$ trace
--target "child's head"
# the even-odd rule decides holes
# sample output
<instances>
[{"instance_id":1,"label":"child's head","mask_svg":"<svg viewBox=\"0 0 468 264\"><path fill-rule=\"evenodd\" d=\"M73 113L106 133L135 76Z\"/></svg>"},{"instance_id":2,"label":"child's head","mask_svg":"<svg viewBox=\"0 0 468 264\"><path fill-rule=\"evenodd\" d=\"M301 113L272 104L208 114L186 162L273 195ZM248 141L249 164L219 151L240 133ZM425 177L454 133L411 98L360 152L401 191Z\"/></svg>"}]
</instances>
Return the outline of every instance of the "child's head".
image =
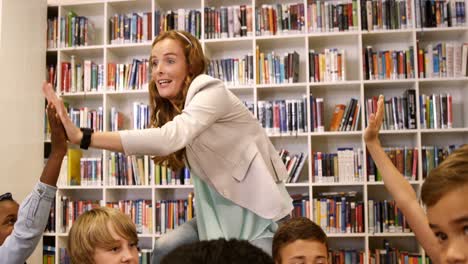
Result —
<instances>
[{"instance_id":1,"label":"child's head","mask_svg":"<svg viewBox=\"0 0 468 264\"><path fill-rule=\"evenodd\" d=\"M282 223L274 236L272 249L273 253L273 257L276 264L285 263L293 263L290 261L302 261L298 263L310 262L315 263L327 263L328 257L328 251L327 238L325 233L320 227L309 219L304 217L300 217L290 219Z\"/></svg>"},{"instance_id":2,"label":"child's head","mask_svg":"<svg viewBox=\"0 0 468 264\"><path fill-rule=\"evenodd\" d=\"M101 207L88 211L81 215L73 225L70 231L68 239L68 249L72 263L77 264L79 263L96 264L130 263L138 264L138 239L135 225L128 216L115 209L105 207Z\"/></svg>"},{"instance_id":3,"label":"child's head","mask_svg":"<svg viewBox=\"0 0 468 264\"><path fill-rule=\"evenodd\" d=\"M184 31L171 30L160 34L153 42L150 59L151 76L152 78L149 84L149 88L151 113L151 125L154 127L160 127L171 120L183 110L189 86L195 77L206 72L208 62L205 57L200 42L192 35ZM170 155L163 157L155 157L154 161L159 164L165 161L167 165L175 170L182 168L184 165L183 158L185 148Z\"/></svg>"},{"instance_id":4,"label":"child's head","mask_svg":"<svg viewBox=\"0 0 468 264\"><path fill-rule=\"evenodd\" d=\"M15 222L16 223L19 206L17 202L13 200L11 193L7 193L0 195L0 247L4 243L5 239L12 233Z\"/></svg>"},{"instance_id":5,"label":"child's head","mask_svg":"<svg viewBox=\"0 0 468 264\"><path fill-rule=\"evenodd\" d=\"M456 150L443 162L436 168L432 170L422 186L421 197L423 202L426 206L429 223L431 227L438 239L442 249L441 259L442 263L468 263L468 145L464 145Z\"/></svg>"},{"instance_id":6,"label":"child's head","mask_svg":"<svg viewBox=\"0 0 468 264\"><path fill-rule=\"evenodd\" d=\"M200 241L180 246L171 251L161 260L161 264L184 264L188 263L193 264L216 264L220 263L227 264L242 264L246 263L265 264L273 264L272 258L265 252L261 249L251 244L248 241L233 239L228 240L222 239Z\"/></svg>"}]
</instances>

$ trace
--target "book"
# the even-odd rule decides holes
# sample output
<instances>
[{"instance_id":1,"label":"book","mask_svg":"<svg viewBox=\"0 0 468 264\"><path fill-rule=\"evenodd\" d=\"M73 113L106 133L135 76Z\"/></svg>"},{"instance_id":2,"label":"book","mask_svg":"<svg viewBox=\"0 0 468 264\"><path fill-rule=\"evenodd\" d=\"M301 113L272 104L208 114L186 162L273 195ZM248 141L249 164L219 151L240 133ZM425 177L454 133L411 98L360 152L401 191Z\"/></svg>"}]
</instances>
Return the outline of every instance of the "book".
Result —
<instances>
[{"instance_id":1,"label":"book","mask_svg":"<svg viewBox=\"0 0 468 264\"><path fill-rule=\"evenodd\" d=\"M80 160L82 156L82 150L78 149L69 148L67 152L68 177L68 185L81 185L81 170L80 166L81 164Z\"/></svg>"}]
</instances>

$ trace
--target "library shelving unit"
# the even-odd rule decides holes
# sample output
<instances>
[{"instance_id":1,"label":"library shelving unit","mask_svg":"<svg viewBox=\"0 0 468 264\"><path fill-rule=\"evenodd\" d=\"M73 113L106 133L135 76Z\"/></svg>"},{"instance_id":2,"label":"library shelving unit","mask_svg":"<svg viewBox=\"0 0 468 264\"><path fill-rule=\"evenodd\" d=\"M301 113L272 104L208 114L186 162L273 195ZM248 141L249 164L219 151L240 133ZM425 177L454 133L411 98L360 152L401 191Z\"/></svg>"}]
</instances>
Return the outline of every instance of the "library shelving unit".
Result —
<instances>
[{"instance_id":1,"label":"library shelving unit","mask_svg":"<svg viewBox=\"0 0 468 264\"><path fill-rule=\"evenodd\" d=\"M354 12L357 24L352 30L327 32L311 31L311 1L245 0L203 0L193 1L171 0L99 0L78 1L55 1L48 6L48 18L65 17L71 10L79 16L85 16L93 25L93 35L87 46L62 47L59 33L55 46L47 49L47 65L56 65L57 91L61 91L61 61L71 62L72 56L80 60L90 60L103 66L104 87L100 91L67 93L59 92L62 98L74 107L86 106L92 109L103 108L103 131L110 131L110 115L112 106L125 115L122 129L131 129L132 103L137 102L148 104L147 89L133 91L112 91L107 89L108 63L131 63L134 58L144 59L150 56L151 40L138 43L111 44L109 20L116 14L126 14L185 9L196 9L201 13L200 40L208 59L243 58L246 54L255 57L257 45L261 52L280 54L296 51L299 55L298 81L294 83L274 84L262 84L255 80L242 85L228 84L229 89L242 100L254 104L254 114L258 115L257 104L261 100L296 99L307 98L307 110L311 105L310 95L323 98L325 103L323 108L325 132L313 132L309 110L307 113L307 131L293 134L272 135L271 140L277 149L284 148L293 153L302 152L309 154L297 182L286 185L291 195L302 195L309 199L309 212L315 212L312 200L324 192L357 192L357 199L364 203L364 233L329 233L329 244L332 249L353 249L365 252L365 263L369 263L369 253L383 247L384 241L389 241L392 247L421 254L425 264L424 252L412 234L395 232L379 233L369 231L369 217L368 200L392 200L382 183L367 181L368 168L366 151L362 152L362 181L329 183L315 182L312 152L336 152L338 148L366 149L363 134L366 122L365 102L369 98L383 93L386 97L402 96L407 89L414 89L416 96L416 129L382 130L381 135L382 145L392 147L407 147L421 149L426 145L444 146L468 143L468 104L468 77L423 78L416 74L411 78L392 80L366 80L362 65L365 59L363 50L370 46L375 50L405 50L413 46L414 71L417 73L417 47L425 47L428 43L441 42L468 42L468 26L428 28L417 28L414 23L415 13L414 8L409 11L414 22L403 30L361 30L361 5L358 0ZM66 247L67 234L58 228L62 220L58 204L63 197L80 200L98 200L104 203L126 200L142 199L151 201L154 214L155 201L163 199L186 199L192 190L191 186L154 185L154 181L142 186L110 186L108 176L110 151L88 150L82 154L87 157L103 157L103 184L99 186L59 186L56 201L56 231L44 234L44 245L56 247L55 262L60 263L59 249ZM284 5L302 3L304 16L302 30L283 32L274 35L256 34L257 18L252 10L252 30L247 36L227 38L205 38L205 8L214 7L248 5L254 10L266 8L279 2ZM452 94L453 106L453 128L441 129L424 129L420 121L420 94ZM344 80L338 81L314 82L309 78L309 51L322 52L330 47L346 51ZM330 121L336 104L348 104L349 98L356 98L361 105L360 118L356 131L329 131ZM139 235L141 247L151 249L158 238L153 215L152 232ZM418 194L424 180L422 174L423 156L419 150L417 157L418 168L416 177L411 183ZM154 39L155 31L153 26L148 39ZM259 66L253 63L254 74Z\"/></svg>"}]
</instances>

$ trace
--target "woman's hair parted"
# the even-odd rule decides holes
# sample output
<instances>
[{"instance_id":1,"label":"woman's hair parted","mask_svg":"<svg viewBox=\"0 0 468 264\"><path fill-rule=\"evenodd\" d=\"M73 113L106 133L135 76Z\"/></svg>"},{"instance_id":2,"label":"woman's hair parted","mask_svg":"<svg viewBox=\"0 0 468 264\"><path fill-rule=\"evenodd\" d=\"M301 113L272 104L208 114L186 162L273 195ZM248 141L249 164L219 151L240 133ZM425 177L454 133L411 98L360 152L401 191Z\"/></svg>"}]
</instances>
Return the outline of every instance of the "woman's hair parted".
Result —
<instances>
[{"instance_id":1,"label":"woman's hair parted","mask_svg":"<svg viewBox=\"0 0 468 264\"><path fill-rule=\"evenodd\" d=\"M93 209L82 214L72 226L69 234L67 246L70 258L72 264L80 264L85 263L90 264L94 263L94 258L95 248L98 247L106 249L111 249L119 245L117 241L112 237L109 228L109 224L116 234L130 242L137 244L138 240L136 228L134 224L129 217L116 209L105 207L102 207Z\"/></svg>"},{"instance_id":2,"label":"woman's hair parted","mask_svg":"<svg viewBox=\"0 0 468 264\"><path fill-rule=\"evenodd\" d=\"M465 144L456 150L451 154L437 167L431 170L428 177L427 177L422 186L421 193L421 198L424 204L429 207L434 206L443 196L452 191L467 184L468 184L468 144Z\"/></svg>"},{"instance_id":3,"label":"woman's hair parted","mask_svg":"<svg viewBox=\"0 0 468 264\"><path fill-rule=\"evenodd\" d=\"M151 80L149 84L150 104L152 112L151 115L151 127L160 127L173 119L184 108L185 100L189 87L194 78L201 74L205 73L207 68L208 62L204 55L200 42L193 36L191 34L184 31L178 31L172 30L160 34L152 43L152 48L159 42L165 39L172 39L178 42L183 49L188 67L188 74L184 81L184 86L179 94L175 104L178 109L176 109L168 99L162 98L159 94L154 80ZM184 148L166 156L159 156L152 158L156 164L165 164L172 169L177 170L184 167L184 162L185 148ZM186 40L190 40L190 43Z\"/></svg>"}]
</instances>

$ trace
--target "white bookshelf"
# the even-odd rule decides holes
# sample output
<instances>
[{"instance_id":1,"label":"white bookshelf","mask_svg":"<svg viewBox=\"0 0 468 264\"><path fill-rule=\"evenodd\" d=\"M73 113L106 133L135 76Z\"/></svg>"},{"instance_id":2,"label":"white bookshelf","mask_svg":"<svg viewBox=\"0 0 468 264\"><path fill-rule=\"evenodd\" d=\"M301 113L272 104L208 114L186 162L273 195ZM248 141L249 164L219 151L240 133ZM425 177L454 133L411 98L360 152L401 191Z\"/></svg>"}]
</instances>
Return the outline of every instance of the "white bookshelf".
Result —
<instances>
[{"instance_id":1,"label":"white bookshelf","mask_svg":"<svg viewBox=\"0 0 468 264\"><path fill-rule=\"evenodd\" d=\"M95 38L88 47L47 49L47 57L57 61L59 68L61 61L69 61L72 55L83 59L91 59L97 63L104 64L104 76L107 76L107 62L130 63L132 58L149 58L151 42L128 44L110 44L108 37L108 19L115 13L148 12L159 8L163 10L182 8L187 9L199 9L202 15L201 42L207 58L215 59L255 54L257 44L262 52L274 51L280 54L294 50L300 54L299 82L286 84L229 85L228 88L242 100L253 102L257 113L257 102L261 100L288 99L299 99L304 93L325 98L325 128L328 128L334 106L339 103L346 104L351 96L357 98L362 106L366 99L374 95L399 96L407 89L416 90L417 120L417 129L380 131L383 146L411 146L420 149L425 145L443 145L468 143L468 77L444 78L418 78L391 80L365 80L362 71L362 49L371 44L374 50L391 49L407 49L410 45L416 50L417 42L424 47L426 43L437 41L455 41L468 42L468 27L444 28L413 28L398 30L361 31L360 26L355 31L339 32L308 32L270 36L255 36L255 19L253 15L253 36L221 39L204 39L204 8L210 6L235 5L246 4L254 7L279 2L275 0L260 1L256 0L198 0L194 1L174 0L115 0L77 1L56 1L49 5L49 11L55 12L60 17L72 10L79 15L87 16L95 25ZM361 116L358 131L346 132L308 132L291 135L271 135L272 142L278 148L285 148L293 152L308 152L308 161L303 168L298 182L285 185L291 194L307 193L311 198L324 191L357 191L364 202L365 232L354 234L328 233L330 247L335 248L351 248L366 251L366 264L369 250L383 247L382 240L387 239L395 246L407 251L424 253L411 233L368 233L368 199L392 199L381 182L317 183L312 182L312 165L311 150L326 152L336 151L336 147L349 147L365 149L363 130L365 126L365 110L361 108ZM64 195L80 199L94 199L109 202L125 199L151 199L155 211L155 201L161 199L184 199L193 189L192 185L174 186L157 186L152 183L148 186L106 186L108 151L92 150L83 154L88 157L103 156L104 186L77 186L59 187L56 202L57 210L60 198ZM110 107L117 107L126 117L131 117L131 103L135 101L148 103L148 90L124 91L107 91L61 94L73 106L87 106L95 109L101 105L104 110L104 131L109 131ZM346 80L338 82L309 82L308 49L319 51L330 47L344 49L346 53ZM419 120L419 94L450 93L453 98L453 129L422 129ZM56 251L56 263L59 263L58 250L66 246L67 234L54 232L43 235L55 243ZM154 242L159 236L155 232L155 220L153 216L153 234L139 234L142 248L153 248ZM419 150L417 180L409 182L419 194L422 183L422 156ZM304 3L307 29L307 0L297 1L288 1L284 3ZM61 220L58 212L55 219L57 228ZM364 178L367 171L364 152ZM360 25L360 7L358 3L358 20ZM308 128L312 127L308 116ZM414 61L417 67L416 51ZM57 72L60 81L60 67Z\"/></svg>"}]
</instances>

